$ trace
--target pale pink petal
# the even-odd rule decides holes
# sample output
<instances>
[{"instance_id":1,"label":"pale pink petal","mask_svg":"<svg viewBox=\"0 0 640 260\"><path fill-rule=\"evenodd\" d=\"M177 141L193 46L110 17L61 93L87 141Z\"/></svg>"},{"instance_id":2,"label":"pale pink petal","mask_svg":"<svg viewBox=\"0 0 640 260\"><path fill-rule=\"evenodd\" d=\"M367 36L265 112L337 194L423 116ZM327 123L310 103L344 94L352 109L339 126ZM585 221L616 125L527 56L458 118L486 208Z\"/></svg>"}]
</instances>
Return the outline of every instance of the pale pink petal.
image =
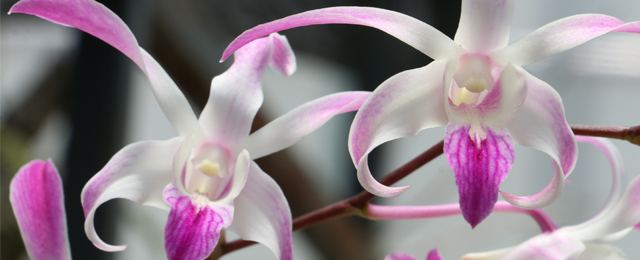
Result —
<instances>
[{"instance_id":1,"label":"pale pink petal","mask_svg":"<svg viewBox=\"0 0 640 260\"><path fill-rule=\"evenodd\" d=\"M253 159L262 157L288 147L296 143L316 130L334 116L339 114L358 110L370 94L370 92L341 92L310 101L279 117L265 126L253 133L245 140L241 146L248 150Z\"/></svg>"},{"instance_id":2,"label":"pale pink petal","mask_svg":"<svg viewBox=\"0 0 640 260\"><path fill-rule=\"evenodd\" d=\"M14 5L8 13L23 13L35 15L44 19L67 26L74 27L86 32L106 42L122 52L137 64L140 68L144 70L144 63L139 51L138 43L130 30L124 22L114 13L103 5L93 0L22 0Z\"/></svg>"},{"instance_id":3,"label":"pale pink petal","mask_svg":"<svg viewBox=\"0 0 640 260\"><path fill-rule=\"evenodd\" d=\"M194 112L186 98L175 83L158 63L144 49L139 48L143 58L147 74L152 87L153 92L164 113L178 133L182 136L193 134L202 135L202 131Z\"/></svg>"},{"instance_id":4,"label":"pale pink petal","mask_svg":"<svg viewBox=\"0 0 640 260\"><path fill-rule=\"evenodd\" d=\"M402 72L393 76L381 84L364 103L352 123L349 135L349 149L352 159L358 170L358 178L362 186L368 191L378 196L389 197L398 195L409 187L399 187L395 188L384 186L375 180L368 169L367 157L372 150L383 143L397 138L416 135L420 130L444 125L448 122L443 103L444 82L451 82L451 74L445 81L445 69L453 66L447 66L447 61L436 61L424 67Z\"/></svg>"},{"instance_id":5,"label":"pale pink petal","mask_svg":"<svg viewBox=\"0 0 640 260\"><path fill-rule=\"evenodd\" d=\"M513 163L515 154L513 142L508 132L504 129L499 128L483 127L486 137L479 145L469 136L470 125L460 125L450 122L446 129L444 150L449 166L453 169L460 198L460 208L465 219L473 228L483 220L491 213L498 198L499 185L506 178Z\"/></svg>"},{"instance_id":6,"label":"pale pink petal","mask_svg":"<svg viewBox=\"0 0 640 260\"><path fill-rule=\"evenodd\" d=\"M475 53L487 53L492 50L507 46L509 39L509 31L513 14L514 0L462 0L461 13L459 25L454 40L457 43L461 44L468 52Z\"/></svg>"},{"instance_id":7,"label":"pale pink petal","mask_svg":"<svg viewBox=\"0 0 640 260\"><path fill-rule=\"evenodd\" d=\"M292 219L290 210L286 199L281 189L274 180L260 169L256 163L251 162L250 170L247 182L244 188L238 197L234 200L235 212L235 217L230 229L238 234L242 239L255 241L264 245L272 251L279 260L291 260L293 256L292 245Z\"/></svg>"},{"instance_id":8,"label":"pale pink petal","mask_svg":"<svg viewBox=\"0 0 640 260\"><path fill-rule=\"evenodd\" d=\"M89 239L93 242L95 246L105 251L116 251L123 250L127 246L113 246L105 243L98 236L93 224L95 211L102 203L115 198L125 198L142 205L148 205L168 210L169 206L163 201L162 192L165 186L174 180L174 175L172 171L173 156L178 152L183 137L177 137L166 141L146 141L130 144L119 151L111 159L84 187L81 195L81 199L85 216L85 231Z\"/></svg>"},{"instance_id":9,"label":"pale pink petal","mask_svg":"<svg viewBox=\"0 0 640 260\"><path fill-rule=\"evenodd\" d=\"M525 101L528 91L528 86L526 78L526 72L521 68L510 63L501 71L499 80L496 81L492 89L478 105L462 103L457 107L449 97L445 97L445 107L450 121L456 122L462 124L466 124L474 122L482 122L482 124L494 127L506 127L516 114ZM450 93L449 88L455 88L456 86L448 85L444 93Z\"/></svg>"},{"instance_id":10,"label":"pale pink petal","mask_svg":"<svg viewBox=\"0 0 640 260\"><path fill-rule=\"evenodd\" d=\"M528 240L511 250L504 258L506 260L515 260L519 259L536 260L561 259L573 259L579 255L585 250L585 246L581 241L570 236L563 232L554 232L552 233L543 233Z\"/></svg>"},{"instance_id":11,"label":"pale pink petal","mask_svg":"<svg viewBox=\"0 0 640 260\"><path fill-rule=\"evenodd\" d=\"M577 145L573 133L565 119L564 110L560 96L551 86L522 70L527 80L528 92L524 103L507 127L515 143L540 150L548 154L559 168L549 185L538 194L528 197L518 197L503 193L506 200L517 206L529 209L544 207L555 201L562 191L565 177L574 169L577 158Z\"/></svg>"},{"instance_id":12,"label":"pale pink petal","mask_svg":"<svg viewBox=\"0 0 640 260\"><path fill-rule=\"evenodd\" d=\"M218 143L229 146L248 136L251 124L263 100L263 94L261 84L262 75L268 64L272 62L281 66L278 70L291 70L284 67L292 61L282 61L289 55L281 49L291 48L282 45L288 43L275 35L270 36L253 41L236 52L234 63L227 71L213 79L211 86L209 99L200 117L200 123L209 136L209 140ZM272 60L273 42L277 42L275 53L280 53L275 56L276 60Z\"/></svg>"},{"instance_id":13,"label":"pale pink petal","mask_svg":"<svg viewBox=\"0 0 640 260\"><path fill-rule=\"evenodd\" d=\"M614 207L603 216L599 218L589 222L589 225L582 225L578 228L567 230L574 236L586 241L599 239L607 236L630 228L636 225L640 222L640 177L636 177L631 183L623 196Z\"/></svg>"},{"instance_id":14,"label":"pale pink petal","mask_svg":"<svg viewBox=\"0 0 640 260\"><path fill-rule=\"evenodd\" d=\"M384 260L417 260L417 259L407 254L398 252L394 252L386 256Z\"/></svg>"},{"instance_id":15,"label":"pale pink petal","mask_svg":"<svg viewBox=\"0 0 640 260\"><path fill-rule=\"evenodd\" d=\"M33 160L20 168L18 172L13 178L10 184L9 198L28 254L31 259L38 260L46 259L57 260L64 260L71 259L69 242L67 234L67 228L62 181L55 167L51 161Z\"/></svg>"},{"instance_id":16,"label":"pale pink petal","mask_svg":"<svg viewBox=\"0 0 640 260\"><path fill-rule=\"evenodd\" d=\"M276 33L272 33L271 37L273 48L272 56L270 62L270 67L282 74L288 76L292 75L295 71L297 66L296 63L296 59L293 51L286 37Z\"/></svg>"},{"instance_id":17,"label":"pale pink petal","mask_svg":"<svg viewBox=\"0 0 640 260\"><path fill-rule=\"evenodd\" d=\"M412 17L392 11L369 7L333 7L309 11L293 15L274 21L257 26L244 32L233 41L223 53L222 62L238 49L254 40L272 33L297 27L322 24L350 24L367 26L379 29L397 38L434 59L445 59L453 56L459 47L449 38L441 32L429 25Z\"/></svg>"},{"instance_id":18,"label":"pale pink petal","mask_svg":"<svg viewBox=\"0 0 640 260\"><path fill-rule=\"evenodd\" d=\"M175 192L170 191L165 193L165 200L171 207L167 222L165 228L165 249L169 260L202 260L208 257L212 253L218 242L221 229L227 227L231 224L233 217L233 206L227 206L207 205L208 199L204 198L200 199L190 196L175 196ZM174 187L166 187L170 190L175 189Z\"/></svg>"},{"instance_id":19,"label":"pale pink petal","mask_svg":"<svg viewBox=\"0 0 640 260\"><path fill-rule=\"evenodd\" d=\"M427 256L426 260L443 260L439 253L437 249L430 250Z\"/></svg>"},{"instance_id":20,"label":"pale pink petal","mask_svg":"<svg viewBox=\"0 0 640 260\"><path fill-rule=\"evenodd\" d=\"M604 260L602 259L611 260L628 260L629 258L621 249L615 246L608 244L585 243L586 247L585 251L575 260Z\"/></svg>"},{"instance_id":21,"label":"pale pink petal","mask_svg":"<svg viewBox=\"0 0 640 260\"><path fill-rule=\"evenodd\" d=\"M560 19L550 23L532 32L521 39L501 50L497 55L506 62L512 62L520 66L523 66L546 58L570 49L599 36L611 31L618 32L623 32L640 33L640 22L625 23L613 17L599 14L581 14Z\"/></svg>"}]
</instances>

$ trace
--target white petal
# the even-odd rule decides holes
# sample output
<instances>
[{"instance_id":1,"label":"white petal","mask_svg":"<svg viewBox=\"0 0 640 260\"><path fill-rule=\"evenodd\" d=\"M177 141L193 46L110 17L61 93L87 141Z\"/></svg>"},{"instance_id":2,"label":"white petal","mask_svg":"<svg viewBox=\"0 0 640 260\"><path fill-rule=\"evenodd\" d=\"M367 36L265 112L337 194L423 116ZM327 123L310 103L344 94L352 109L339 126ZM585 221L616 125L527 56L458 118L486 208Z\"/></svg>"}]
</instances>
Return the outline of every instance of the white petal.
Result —
<instances>
[{"instance_id":1,"label":"white petal","mask_svg":"<svg viewBox=\"0 0 640 260\"><path fill-rule=\"evenodd\" d=\"M435 61L430 64L421 68L405 71L395 75L381 84L364 103L356 115L351 127L349 137L349 149L353 162L358 169L358 179L365 189L378 196L396 196L403 192L408 187L392 188L383 185L376 181L369 171L367 163L368 154L376 147L383 143L397 138L416 135L419 131L423 129L445 125L448 121L443 104L444 84L451 81L453 65L447 66L447 61ZM447 72L451 72L446 75L444 70L448 67Z\"/></svg>"},{"instance_id":2,"label":"white petal","mask_svg":"<svg viewBox=\"0 0 640 260\"><path fill-rule=\"evenodd\" d=\"M585 249L585 245L580 241L575 239L563 232L556 231L552 233L543 233L528 240L514 248L502 259L507 260L518 260L522 259L533 260L564 259L573 259L582 253Z\"/></svg>"},{"instance_id":3,"label":"white petal","mask_svg":"<svg viewBox=\"0 0 640 260\"><path fill-rule=\"evenodd\" d=\"M234 201L235 207L235 214L233 222L229 229L239 234L242 239L255 241L264 245L272 251L279 260L289 260L293 258L292 245L292 220L291 213L286 199L281 189L273 179L261 170L255 162L251 162L249 177L243 190Z\"/></svg>"},{"instance_id":4,"label":"white petal","mask_svg":"<svg viewBox=\"0 0 640 260\"><path fill-rule=\"evenodd\" d=\"M463 48L472 53L487 53L492 50L506 46L509 40L509 33L514 6L514 0L462 0L461 13L459 25L454 40L457 43L461 44Z\"/></svg>"},{"instance_id":5,"label":"white petal","mask_svg":"<svg viewBox=\"0 0 640 260\"><path fill-rule=\"evenodd\" d=\"M82 203L85 216L85 231L88 237L96 247L106 251L117 251L122 250L127 246L113 246L105 243L98 236L93 225L94 213L102 203L115 198L125 198L142 205L148 205L168 210L169 206L164 202L162 196L163 190L174 178L172 171L173 158L181 143L183 137L177 137L166 141L147 141L134 143L125 147L115 154L102 170L95 175L84 187L81 196Z\"/></svg>"},{"instance_id":6,"label":"white petal","mask_svg":"<svg viewBox=\"0 0 640 260\"><path fill-rule=\"evenodd\" d=\"M243 143L242 147L246 148L254 159L270 154L288 147L296 143L320 127L335 115L358 110L369 95L369 92L362 92L344 92L332 94L306 103L279 117L250 135Z\"/></svg>"},{"instance_id":7,"label":"white petal","mask_svg":"<svg viewBox=\"0 0 640 260\"><path fill-rule=\"evenodd\" d=\"M251 160L250 155L247 150L243 150L238 156L234 169L233 177L230 189L227 195L219 200L218 203L223 204L232 204L231 201L237 197L241 192L246 184L247 180L250 170L250 166Z\"/></svg>"},{"instance_id":8,"label":"white petal","mask_svg":"<svg viewBox=\"0 0 640 260\"><path fill-rule=\"evenodd\" d=\"M612 245L604 244L586 243L586 249L576 260L627 260L629 259L627 255L619 248Z\"/></svg>"}]
</instances>

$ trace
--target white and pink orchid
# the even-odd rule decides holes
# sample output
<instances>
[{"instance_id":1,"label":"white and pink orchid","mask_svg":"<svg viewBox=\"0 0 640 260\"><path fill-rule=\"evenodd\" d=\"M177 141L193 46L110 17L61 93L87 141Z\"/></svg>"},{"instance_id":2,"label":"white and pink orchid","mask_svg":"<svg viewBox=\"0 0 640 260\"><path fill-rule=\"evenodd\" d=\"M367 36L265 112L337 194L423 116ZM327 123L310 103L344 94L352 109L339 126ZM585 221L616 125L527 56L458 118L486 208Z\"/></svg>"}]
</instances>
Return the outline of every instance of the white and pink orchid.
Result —
<instances>
[{"instance_id":1,"label":"white and pink orchid","mask_svg":"<svg viewBox=\"0 0 640 260\"><path fill-rule=\"evenodd\" d=\"M296 27L319 24L353 24L377 28L401 40L435 60L427 66L398 73L379 85L356 115L349 135L349 148L359 181L365 189L376 195L386 197L397 196L409 187L386 187L373 178L368 167L368 154L376 147L391 140L416 134L423 129L446 125L444 149L448 163L454 171L464 217L474 227L489 215L497 200L500 184L506 178L514 159L514 143L538 149L548 154L555 162L557 171L549 185L533 196L519 197L501 192L507 201L519 207L530 209L543 207L553 202L562 192L565 177L573 170L577 155L575 138L565 119L561 98L551 86L528 73L521 67L567 50L608 32L627 32L640 33L640 22L625 23L613 17L597 14L574 15L550 23L509 45L509 32L513 11L514 0L463 0L459 27L453 40L431 26L401 13L371 7L336 7L314 10L290 16L249 29L235 39L224 52L223 61L240 48L253 40L268 34Z\"/></svg>"},{"instance_id":2,"label":"white and pink orchid","mask_svg":"<svg viewBox=\"0 0 640 260\"><path fill-rule=\"evenodd\" d=\"M55 166L51 161L34 160L21 167L10 183L9 199L21 233L27 253L32 260L71 260L70 247L67 232L67 228L63 188L60 176Z\"/></svg>"},{"instance_id":3,"label":"white and pink orchid","mask_svg":"<svg viewBox=\"0 0 640 260\"><path fill-rule=\"evenodd\" d=\"M171 210L165 229L165 248L169 259L204 259L212 252L218 242L222 228L233 230L243 239L256 241L266 246L280 259L292 259L291 237L292 229L291 213L284 194L274 180L260 169L252 160L275 152L290 146L315 130L336 114L357 110L368 96L369 92L344 92L331 95L306 103L282 116L252 134L249 129L263 100L261 77L267 65L288 76L296 69L295 57L285 37L275 34L254 41L238 51L233 64L227 71L213 79L209 100L198 119L186 98L162 68L137 42L130 30L119 17L101 4L91 0L23 0L14 5L9 12L32 14L53 22L78 28L110 44L130 58L149 78L154 93L164 113L180 135L167 141L146 141L130 144L119 151L85 186L82 193L82 202L86 218L85 231L95 246L106 251L124 250L126 246L113 246L102 241L96 233L93 223L95 211L102 203L115 198L125 198L140 204Z\"/></svg>"}]
</instances>

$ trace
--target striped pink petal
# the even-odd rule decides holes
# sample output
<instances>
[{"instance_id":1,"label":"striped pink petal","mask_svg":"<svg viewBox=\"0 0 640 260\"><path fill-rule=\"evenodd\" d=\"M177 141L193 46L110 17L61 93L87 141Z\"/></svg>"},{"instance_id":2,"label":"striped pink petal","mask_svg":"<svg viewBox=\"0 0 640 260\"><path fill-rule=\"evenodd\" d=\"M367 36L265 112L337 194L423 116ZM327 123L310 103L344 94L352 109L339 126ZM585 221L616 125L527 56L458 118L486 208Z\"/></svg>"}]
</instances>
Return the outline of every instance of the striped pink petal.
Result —
<instances>
[{"instance_id":1,"label":"striped pink petal","mask_svg":"<svg viewBox=\"0 0 640 260\"><path fill-rule=\"evenodd\" d=\"M460 208L465 219L473 228L491 213L498 198L499 185L507 176L513 162L515 153L513 142L506 129L483 127L487 138L478 143L469 136L470 125L460 125L450 122L446 129L444 150L449 166L453 169L460 198Z\"/></svg>"},{"instance_id":2,"label":"striped pink petal","mask_svg":"<svg viewBox=\"0 0 640 260\"><path fill-rule=\"evenodd\" d=\"M62 184L59 174L51 161L33 160L22 167L11 181L9 197L27 252L32 260L66 260L71 259L69 242L67 234L67 227Z\"/></svg>"}]
</instances>

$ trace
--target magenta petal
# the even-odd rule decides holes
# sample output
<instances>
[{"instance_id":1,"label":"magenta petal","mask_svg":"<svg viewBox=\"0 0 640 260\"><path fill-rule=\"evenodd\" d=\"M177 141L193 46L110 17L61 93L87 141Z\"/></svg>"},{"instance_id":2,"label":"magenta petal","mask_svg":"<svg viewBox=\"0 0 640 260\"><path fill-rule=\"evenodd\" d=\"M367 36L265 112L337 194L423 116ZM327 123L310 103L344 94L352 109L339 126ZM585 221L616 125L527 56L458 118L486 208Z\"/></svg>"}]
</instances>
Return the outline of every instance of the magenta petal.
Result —
<instances>
[{"instance_id":1,"label":"magenta petal","mask_svg":"<svg viewBox=\"0 0 640 260\"><path fill-rule=\"evenodd\" d=\"M470 125L459 125L451 122L446 129L444 152L447 157L447 162L453 170L455 175L460 198L460 206L465 220L474 227L490 214L498 198L499 185L506 178L514 159L514 145L509 133L503 129L483 127L487 137L478 145L470 138L469 133Z\"/></svg>"},{"instance_id":2,"label":"magenta petal","mask_svg":"<svg viewBox=\"0 0 640 260\"><path fill-rule=\"evenodd\" d=\"M165 228L165 248L168 259L172 260L185 259L183 260L206 259L212 252L218 243L221 229L230 225L233 213L226 208L207 205L207 203L189 196L183 196L177 197L171 196L165 199L171 206L171 210Z\"/></svg>"},{"instance_id":3,"label":"magenta petal","mask_svg":"<svg viewBox=\"0 0 640 260\"><path fill-rule=\"evenodd\" d=\"M404 253L397 252L395 252L386 256L384 260L415 260L417 259L412 256Z\"/></svg>"},{"instance_id":4,"label":"magenta petal","mask_svg":"<svg viewBox=\"0 0 640 260\"><path fill-rule=\"evenodd\" d=\"M640 223L635 226L633 227L637 230L640 230Z\"/></svg>"},{"instance_id":5,"label":"magenta petal","mask_svg":"<svg viewBox=\"0 0 640 260\"><path fill-rule=\"evenodd\" d=\"M440 257L438 250L436 249L430 250L427 256L426 260L442 260L441 255Z\"/></svg>"},{"instance_id":6,"label":"magenta petal","mask_svg":"<svg viewBox=\"0 0 640 260\"><path fill-rule=\"evenodd\" d=\"M51 161L33 160L22 167L11 181L10 188L10 201L27 251L31 259L51 259L56 260L71 259L69 241L68 243L66 220L63 198L63 189L60 177L55 167Z\"/></svg>"},{"instance_id":7,"label":"magenta petal","mask_svg":"<svg viewBox=\"0 0 640 260\"><path fill-rule=\"evenodd\" d=\"M103 5L95 1L89 0L24 0L17 3L10 9L9 14L14 13L23 13L35 15L44 19L67 26L75 27L100 39L106 42L122 52L135 62L138 66L144 70L145 66L139 51L137 42L131 31L121 19L114 13Z\"/></svg>"}]
</instances>

